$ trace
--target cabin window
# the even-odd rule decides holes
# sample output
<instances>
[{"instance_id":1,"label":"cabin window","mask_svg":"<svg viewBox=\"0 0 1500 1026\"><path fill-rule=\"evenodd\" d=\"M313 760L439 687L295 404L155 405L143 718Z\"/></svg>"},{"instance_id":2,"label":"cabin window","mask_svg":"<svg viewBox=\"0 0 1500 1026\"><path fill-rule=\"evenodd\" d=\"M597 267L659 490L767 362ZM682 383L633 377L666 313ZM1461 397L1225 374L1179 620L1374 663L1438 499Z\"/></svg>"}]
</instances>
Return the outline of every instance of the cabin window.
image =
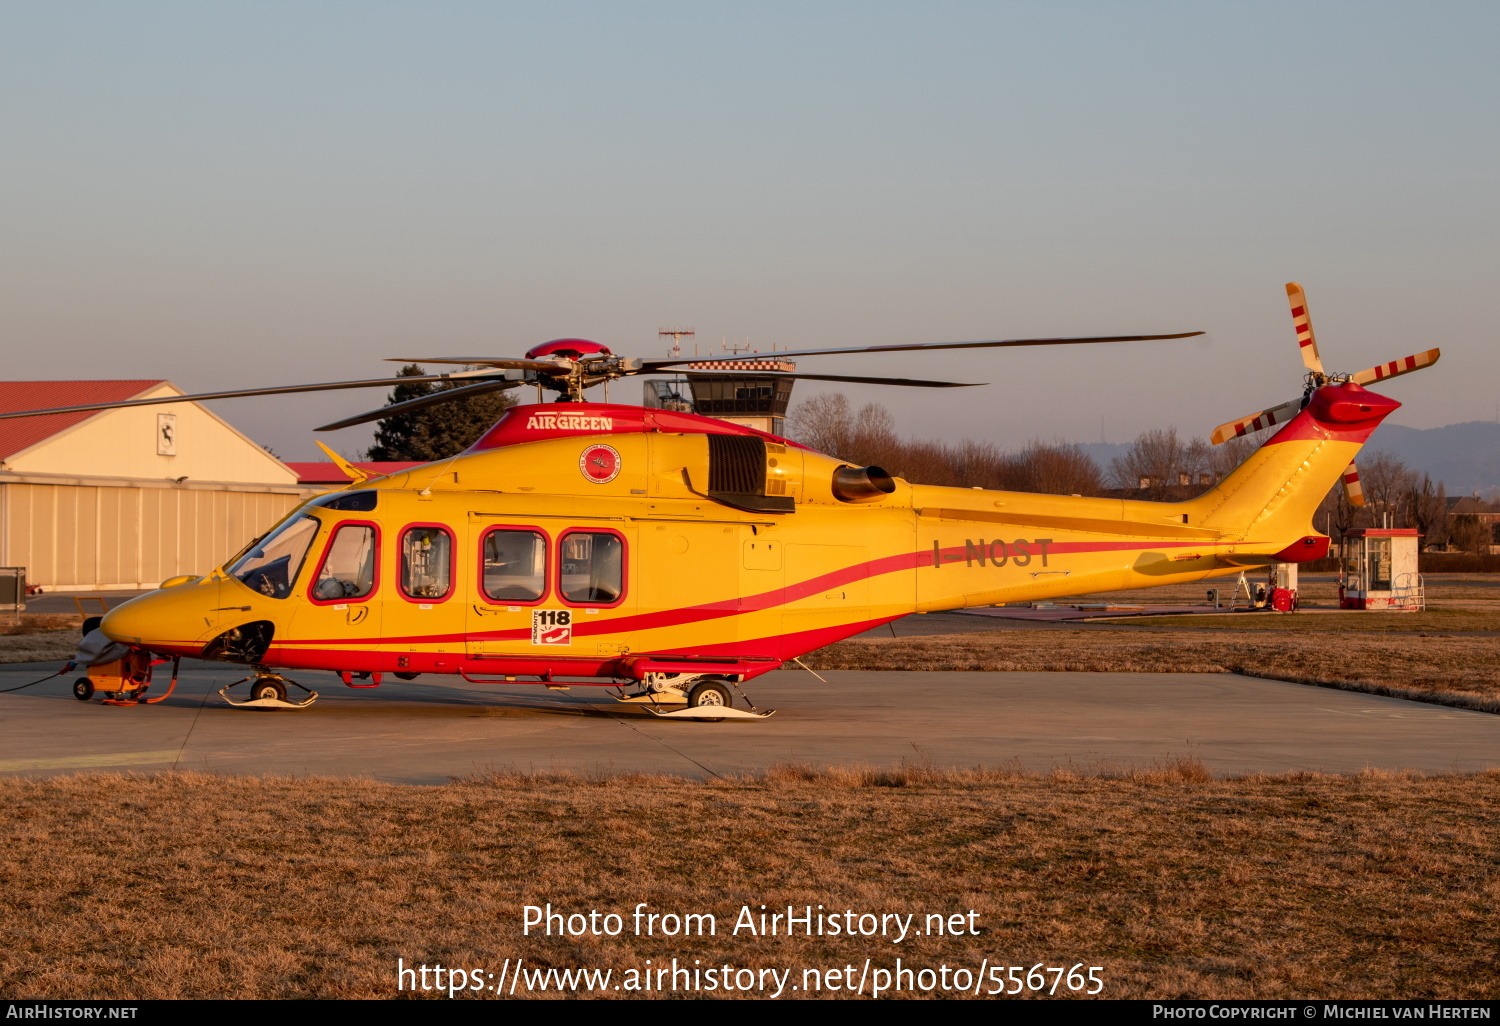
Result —
<instances>
[{"instance_id":1,"label":"cabin window","mask_svg":"<svg viewBox=\"0 0 1500 1026\"><path fill-rule=\"evenodd\" d=\"M248 551L229 568L229 573L251 588L269 597L281 599L289 595L320 524L315 518L303 516L288 521L251 546Z\"/></svg>"},{"instance_id":2,"label":"cabin window","mask_svg":"<svg viewBox=\"0 0 1500 1026\"><path fill-rule=\"evenodd\" d=\"M402 536L401 551L401 587L404 594L412 599L429 600L445 598L451 590L452 578L452 538L443 528L423 526L406 529Z\"/></svg>"},{"instance_id":3,"label":"cabin window","mask_svg":"<svg viewBox=\"0 0 1500 1026\"><path fill-rule=\"evenodd\" d=\"M342 601L366 597L374 590L376 575L376 533L373 526L360 524L344 524L337 529L329 545L312 592L313 599L320 601Z\"/></svg>"},{"instance_id":4,"label":"cabin window","mask_svg":"<svg viewBox=\"0 0 1500 1026\"><path fill-rule=\"evenodd\" d=\"M545 575L548 543L541 533L529 530L495 529L485 535L483 544L482 589L488 599L498 602L538 602L545 594Z\"/></svg>"},{"instance_id":5,"label":"cabin window","mask_svg":"<svg viewBox=\"0 0 1500 1026\"><path fill-rule=\"evenodd\" d=\"M610 605L621 600L624 588L623 572L624 554L622 538L612 533L577 531L565 535L560 542L559 584L562 598L570 603Z\"/></svg>"}]
</instances>

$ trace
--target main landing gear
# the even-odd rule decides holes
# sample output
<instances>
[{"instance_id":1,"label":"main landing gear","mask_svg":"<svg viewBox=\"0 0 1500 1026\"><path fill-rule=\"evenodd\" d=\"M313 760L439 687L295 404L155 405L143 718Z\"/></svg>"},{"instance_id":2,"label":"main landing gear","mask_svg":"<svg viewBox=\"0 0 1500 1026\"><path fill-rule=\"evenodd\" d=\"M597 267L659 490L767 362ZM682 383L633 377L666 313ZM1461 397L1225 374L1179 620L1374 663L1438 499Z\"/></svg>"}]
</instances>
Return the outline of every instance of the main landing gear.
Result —
<instances>
[{"instance_id":1,"label":"main landing gear","mask_svg":"<svg viewBox=\"0 0 1500 1026\"><path fill-rule=\"evenodd\" d=\"M647 672L641 690L618 697L621 702L645 705L648 711L661 718L701 720L707 722L719 722L725 719L763 719L774 714L775 710L758 710L740 687L735 677L686 673ZM736 692L744 699L750 710L735 709L733 703ZM682 706L667 711L663 706Z\"/></svg>"},{"instance_id":2,"label":"main landing gear","mask_svg":"<svg viewBox=\"0 0 1500 1026\"><path fill-rule=\"evenodd\" d=\"M231 683L218 690L218 694L228 703L239 708L270 709L301 709L310 705L319 697L317 693L296 682L264 668L257 668L252 676ZM237 701L228 695L229 689L245 681L250 681L249 700ZM300 701L288 701L288 684L307 692L307 697Z\"/></svg>"}]
</instances>

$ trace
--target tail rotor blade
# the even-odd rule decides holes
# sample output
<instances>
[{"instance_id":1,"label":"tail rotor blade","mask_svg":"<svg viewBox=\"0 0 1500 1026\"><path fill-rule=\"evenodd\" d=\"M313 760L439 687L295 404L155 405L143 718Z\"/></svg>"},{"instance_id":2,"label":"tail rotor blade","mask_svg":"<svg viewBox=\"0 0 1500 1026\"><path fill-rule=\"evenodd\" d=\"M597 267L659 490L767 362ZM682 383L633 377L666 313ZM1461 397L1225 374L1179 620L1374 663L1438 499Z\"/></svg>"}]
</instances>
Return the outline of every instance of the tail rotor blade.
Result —
<instances>
[{"instance_id":1,"label":"tail rotor blade","mask_svg":"<svg viewBox=\"0 0 1500 1026\"><path fill-rule=\"evenodd\" d=\"M1342 476L1341 481L1345 498L1350 505L1356 507L1362 507L1366 504L1356 465L1351 461Z\"/></svg>"},{"instance_id":2,"label":"tail rotor blade","mask_svg":"<svg viewBox=\"0 0 1500 1026\"><path fill-rule=\"evenodd\" d=\"M1286 289L1303 362L1307 369L1320 376L1324 375L1324 368L1319 354L1310 320L1305 294L1299 283L1288 282Z\"/></svg>"},{"instance_id":3,"label":"tail rotor blade","mask_svg":"<svg viewBox=\"0 0 1500 1026\"><path fill-rule=\"evenodd\" d=\"M1245 436L1290 420L1302 409L1301 399L1297 399L1262 411L1257 414L1222 424L1215 428L1211 436L1211 444L1218 445L1232 438Z\"/></svg>"},{"instance_id":4,"label":"tail rotor blade","mask_svg":"<svg viewBox=\"0 0 1500 1026\"><path fill-rule=\"evenodd\" d=\"M1401 375L1425 368L1437 362L1440 356L1440 349L1434 348L1405 358L1365 369L1351 376L1350 380L1357 384L1363 385Z\"/></svg>"}]
</instances>

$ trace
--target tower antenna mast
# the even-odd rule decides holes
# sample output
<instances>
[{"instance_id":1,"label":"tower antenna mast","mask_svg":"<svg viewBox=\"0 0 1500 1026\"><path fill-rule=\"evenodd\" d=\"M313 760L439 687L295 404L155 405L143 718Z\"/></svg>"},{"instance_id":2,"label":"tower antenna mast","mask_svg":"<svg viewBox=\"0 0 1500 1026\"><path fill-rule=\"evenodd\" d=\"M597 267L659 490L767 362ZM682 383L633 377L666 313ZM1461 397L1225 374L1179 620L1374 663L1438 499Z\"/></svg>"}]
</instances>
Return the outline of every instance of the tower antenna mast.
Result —
<instances>
[{"instance_id":1,"label":"tower antenna mast","mask_svg":"<svg viewBox=\"0 0 1500 1026\"><path fill-rule=\"evenodd\" d=\"M691 328L685 329L673 328L675 329L659 329L659 336L673 338L673 344L669 352L669 357L676 358L681 355L680 338L685 337L695 337L695 330Z\"/></svg>"}]
</instances>

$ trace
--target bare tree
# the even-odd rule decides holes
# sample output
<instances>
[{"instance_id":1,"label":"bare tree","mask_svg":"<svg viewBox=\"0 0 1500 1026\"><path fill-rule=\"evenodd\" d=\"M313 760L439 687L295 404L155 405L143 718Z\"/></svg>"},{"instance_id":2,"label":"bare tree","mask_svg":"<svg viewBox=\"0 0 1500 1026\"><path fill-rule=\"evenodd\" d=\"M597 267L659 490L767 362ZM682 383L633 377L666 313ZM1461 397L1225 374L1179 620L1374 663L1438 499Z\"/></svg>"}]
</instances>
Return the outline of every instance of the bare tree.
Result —
<instances>
[{"instance_id":1,"label":"bare tree","mask_svg":"<svg viewBox=\"0 0 1500 1026\"><path fill-rule=\"evenodd\" d=\"M1145 496L1155 498L1163 497L1183 488L1206 486L1222 475L1218 473L1220 459L1203 439L1181 440L1173 428L1148 430L1139 436L1126 453L1111 460L1110 481L1115 488L1139 491Z\"/></svg>"},{"instance_id":2,"label":"bare tree","mask_svg":"<svg viewBox=\"0 0 1500 1026\"><path fill-rule=\"evenodd\" d=\"M1341 551L1348 533L1365 520L1364 510L1349 503L1345 494L1342 481L1332 487L1323 499L1314 515L1314 528L1328 534Z\"/></svg>"},{"instance_id":3,"label":"bare tree","mask_svg":"<svg viewBox=\"0 0 1500 1026\"><path fill-rule=\"evenodd\" d=\"M1228 476L1248 459L1260 446L1244 436L1229 439L1217 446L1211 446L1209 466L1212 481L1216 483Z\"/></svg>"},{"instance_id":4,"label":"bare tree","mask_svg":"<svg viewBox=\"0 0 1500 1026\"><path fill-rule=\"evenodd\" d=\"M1460 551L1469 552L1486 553L1494 535L1492 526L1475 514L1465 513L1451 516L1450 538L1454 546Z\"/></svg>"},{"instance_id":5,"label":"bare tree","mask_svg":"<svg viewBox=\"0 0 1500 1026\"><path fill-rule=\"evenodd\" d=\"M1111 484L1116 488L1147 490L1167 486L1178 462L1181 448L1175 428L1164 430L1152 430L1142 433L1125 453L1112 459L1110 469Z\"/></svg>"},{"instance_id":6,"label":"bare tree","mask_svg":"<svg viewBox=\"0 0 1500 1026\"><path fill-rule=\"evenodd\" d=\"M976 486L994 489L1011 488L1011 459L993 443L965 440L951 446L932 446L931 459L946 463L948 470L944 484L972 487ZM912 473L922 473L918 468L912 467Z\"/></svg>"},{"instance_id":7,"label":"bare tree","mask_svg":"<svg viewBox=\"0 0 1500 1026\"><path fill-rule=\"evenodd\" d=\"M1418 529L1428 546L1445 545L1448 540L1448 516L1446 490L1441 481L1434 487L1428 474L1424 473L1419 483L1414 481L1405 499L1405 503L1411 525Z\"/></svg>"},{"instance_id":8,"label":"bare tree","mask_svg":"<svg viewBox=\"0 0 1500 1026\"><path fill-rule=\"evenodd\" d=\"M855 411L844 395L833 393L813 398L794 408L788 418L788 435L812 447L856 465L878 465L894 475L921 484L1084 495L1101 493L1101 473L1096 463L1078 445L1046 444L1034 440L1018 452L1007 452L993 442L971 440L949 443L899 440L890 413L882 407L871 403Z\"/></svg>"},{"instance_id":9,"label":"bare tree","mask_svg":"<svg viewBox=\"0 0 1500 1026\"><path fill-rule=\"evenodd\" d=\"M1367 503L1366 508L1370 523L1379 526L1387 513L1392 527L1407 525L1407 500L1415 485L1415 474L1401 459L1384 452L1377 452L1368 457L1361 456L1358 464L1360 481Z\"/></svg>"},{"instance_id":10,"label":"bare tree","mask_svg":"<svg viewBox=\"0 0 1500 1026\"><path fill-rule=\"evenodd\" d=\"M1027 447L1011 457L1011 475L1004 487L1011 490L1055 494L1099 495L1103 489L1102 475L1096 462L1076 444L1058 444L1048 445L1034 439Z\"/></svg>"},{"instance_id":11,"label":"bare tree","mask_svg":"<svg viewBox=\"0 0 1500 1026\"><path fill-rule=\"evenodd\" d=\"M869 403L855 413L843 393L832 393L813 398L795 408L788 419L790 436L820 451L859 466L878 465L885 467L897 455L900 444L895 436L893 419L885 407Z\"/></svg>"}]
</instances>

